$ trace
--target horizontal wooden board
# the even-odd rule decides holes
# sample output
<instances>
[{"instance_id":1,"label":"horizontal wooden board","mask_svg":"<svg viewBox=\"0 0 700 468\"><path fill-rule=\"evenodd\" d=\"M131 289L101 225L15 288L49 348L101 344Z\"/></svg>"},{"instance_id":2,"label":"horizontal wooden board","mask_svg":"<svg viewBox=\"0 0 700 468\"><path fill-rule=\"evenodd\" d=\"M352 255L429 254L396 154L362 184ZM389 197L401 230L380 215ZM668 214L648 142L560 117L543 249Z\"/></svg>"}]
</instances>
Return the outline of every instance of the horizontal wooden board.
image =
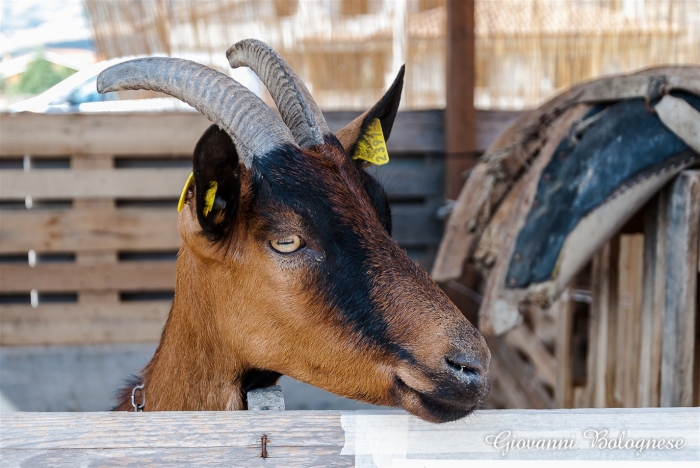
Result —
<instances>
[{"instance_id":1,"label":"horizontal wooden board","mask_svg":"<svg viewBox=\"0 0 700 468\"><path fill-rule=\"evenodd\" d=\"M175 113L99 114L0 114L0 156L22 156L26 154L46 156L63 156L77 154L108 154L124 156L182 154L191 154L202 133L210 124L206 118L195 112ZM402 112L398 114L390 137L387 141L389 152L444 152L443 110L437 110ZM495 138L519 113L484 111L477 111L477 147L482 152ZM360 112L325 112L331 131L336 131L356 117ZM36 137L37 129L41 129L41 138Z\"/></svg>"},{"instance_id":2,"label":"horizontal wooden board","mask_svg":"<svg viewBox=\"0 0 700 468\"><path fill-rule=\"evenodd\" d=\"M35 170L27 172L20 170L0 170L0 200L25 200L26 195L43 200L59 200L92 198L141 199L153 199L178 198L192 169L126 169L104 170L75 170L58 169L54 170ZM389 165L369 168L369 172L384 186L390 197L396 198L419 197L441 195L443 187L443 166L441 161L409 160L394 157Z\"/></svg>"},{"instance_id":3,"label":"horizontal wooden board","mask_svg":"<svg viewBox=\"0 0 700 468\"><path fill-rule=\"evenodd\" d=\"M126 262L94 264L54 263L37 264L34 268L26 264L0 264L0 293L21 293L36 289L39 293L89 291L126 291L133 292L174 290L175 282L175 262L169 261L159 262Z\"/></svg>"},{"instance_id":4,"label":"horizontal wooden board","mask_svg":"<svg viewBox=\"0 0 700 468\"><path fill-rule=\"evenodd\" d=\"M147 155L192 154L195 145L204 131L211 123L198 112L176 113L92 114L38 114L28 113L0 115L0 155L21 155L61 156L78 154ZM37 131L41 131L41 138L37 138Z\"/></svg>"},{"instance_id":5,"label":"horizontal wooden board","mask_svg":"<svg viewBox=\"0 0 700 468\"><path fill-rule=\"evenodd\" d=\"M121 465L156 466L267 466L452 466L426 462L433 460L564 460L697 461L699 454L700 409L694 408L650 408L643 409L516 410L480 411L474 416L446 424L431 424L406 414L390 412L287 411L189 412L131 413L17 413L4 415L0 441L5 466L68 466L69 457L73 464L109 466ZM595 447L585 433L591 431L607 431L607 439L617 439L624 430L623 440L656 439L684 440L680 449L655 450L617 449ZM525 449L511 448L503 455L504 447L488 441L508 431L511 441L573 440L576 444L570 449L534 448ZM262 460L262 435L267 439L267 458Z\"/></svg>"},{"instance_id":6,"label":"horizontal wooden board","mask_svg":"<svg viewBox=\"0 0 700 468\"><path fill-rule=\"evenodd\" d=\"M74 252L107 250L126 251L159 251L180 249L181 240L177 227L177 211L175 206L170 209L144 208L92 209L73 210L69 209L49 210L7 210L0 213L0 254L25 253L29 250L40 252ZM441 224L435 217L439 202L418 204L400 204L393 207L394 237L401 245L406 246L439 244L442 232Z\"/></svg>"},{"instance_id":7,"label":"horizontal wooden board","mask_svg":"<svg viewBox=\"0 0 700 468\"><path fill-rule=\"evenodd\" d=\"M181 239L177 229L177 211L175 205L171 209L139 208L66 210L10 210L0 213L0 253L24 253L32 249L38 252L66 252L100 250L150 251L177 250L181 244Z\"/></svg>"},{"instance_id":8,"label":"horizontal wooden board","mask_svg":"<svg viewBox=\"0 0 700 468\"><path fill-rule=\"evenodd\" d=\"M437 218L437 211L441 203L436 201L419 204L404 204L392 205L391 209L392 213L392 236L402 247L439 245L442 235L442 224Z\"/></svg>"},{"instance_id":9,"label":"horizontal wooden board","mask_svg":"<svg viewBox=\"0 0 700 468\"><path fill-rule=\"evenodd\" d=\"M27 195L41 200L97 198L138 199L159 198L178 198L192 169L128 169L106 170L58 170L12 171L8 170L0 171L0 199L5 200L18 199L23 201Z\"/></svg>"},{"instance_id":10,"label":"horizontal wooden board","mask_svg":"<svg viewBox=\"0 0 700 468\"><path fill-rule=\"evenodd\" d=\"M88 344L157 342L171 306L171 301L135 301L115 304L82 304L78 303L62 304L41 304L36 309L26 305L14 305L0 306L0 345L7 346Z\"/></svg>"}]
</instances>

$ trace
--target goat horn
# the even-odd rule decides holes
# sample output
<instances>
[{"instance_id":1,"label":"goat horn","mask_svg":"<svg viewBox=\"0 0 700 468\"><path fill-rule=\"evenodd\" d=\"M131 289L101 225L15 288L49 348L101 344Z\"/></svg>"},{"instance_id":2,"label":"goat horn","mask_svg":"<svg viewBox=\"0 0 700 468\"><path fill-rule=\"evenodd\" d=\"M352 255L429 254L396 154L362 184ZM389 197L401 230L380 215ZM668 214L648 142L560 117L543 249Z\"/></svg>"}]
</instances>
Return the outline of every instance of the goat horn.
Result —
<instances>
[{"instance_id":1,"label":"goat horn","mask_svg":"<svg viewBox=\"0 0 700 468\"><path fill-rule=\"evenodd\" d=\"M235 44L228 49L227 57L232 68L243 66L248 66L257 74L268 89L281 114L282 118L293 134L297 143L302 147L306 148L323 143L325 135L331 134L324 117L307 88L299 77L286 60L267 44L255 39L246 39Z\"/></svg>"},{"instance_id":2,"label":"goat horn","mask_svg":"<svg viewBox=\"0 0 700 468\"><path fill-rule=\"evenodd\" d=\"M159 57L130 60L110 67L100 73L97 80L97 89L99 93L123 90L142 89L162 92L177 98L191 105L226 132L231 137L238 152L246 167L250 168L255 157L259 157L284 144L294 144L294 139L289 130L268 106L252 92L231 78L211 68L191 61L172 58Z\"/></svg>"}]
</instances>

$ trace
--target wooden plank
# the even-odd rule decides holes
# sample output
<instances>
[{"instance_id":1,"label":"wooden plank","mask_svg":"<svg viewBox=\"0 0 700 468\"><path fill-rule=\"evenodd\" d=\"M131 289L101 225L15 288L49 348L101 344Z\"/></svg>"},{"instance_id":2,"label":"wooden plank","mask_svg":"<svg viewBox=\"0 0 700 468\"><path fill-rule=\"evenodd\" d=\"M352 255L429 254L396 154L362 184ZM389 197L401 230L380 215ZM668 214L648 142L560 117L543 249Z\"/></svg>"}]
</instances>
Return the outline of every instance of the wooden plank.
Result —
<instances>
[{"instance_id":1,"label":"wooden plank","mask_svg":"<svg viewBox=\"0 0 700 468\"><path fill-rule=\"evenodd\" d=\"M0 114L0 156L22 156L26 154L49 156L63 156L75 154L114 154L122 156L160 155L169 154L190 155L203 132L211 124L206 118L196 112L163 112L165 113L101 114ZM391 136L387 141L388 151L393 152L444 152L443 110L437 110L398 112ZM483 121L484 125L476 129L481 133L479 150L483 151L494 138L520 113L480 111L476 122ZM325 112L330 129L335 132L358 116L360 112ZM35 128L42 128L42 138L36 138Z\"/></svg>"},{"instance_id":2,"label":"wooden plank","mask_svg":"<svg viewBox=\"0 0 700 468\"><path fill-rule=\"evenodd\" d=\"M138 208L123 208L105 210L97 209L76 211L70 209L48 210L32 210L4 211L0 216L0 253L24 253L32 249L38 252L55 252L99 250L136 251L150 250L155 251L174 250L179 248L182 242L177 229L177 212L174 204L172 209Z\"/></svg>"},{"instance_id":3,"label":"wooden plank","mask_svg":"<svg viewBox=\"0 0 700 468\"><path fill-rule=\"evenodd\" d=\"M204 131L211 124L204 116L195 112L175 113L91 114L0 114L0 155L23 155L62 156L78 154L153 155L176 154L192 154L195 145ZM41 129L42 137L36 138L37 129Z\"/></svg>"},{"instance_id":4,"label":"wooden plank","mask_svg":"<svg viewBox=\"0 0 700 468\"><path fill-rule=\"evenodd\" d=\"M617 295L618 278L617 263L619 247L619 237L615 237L594 256L592 264L592 302L590 307L589 326L589 337L587 363L587 384L586 389L589 406L599 408L613 406L611 401L613 396L614 382L614 369L616 345L618 341L616 333L618 294Z\"/></svg>"},{"instance_id":5,"label":"wooden plank","mask_svg":"<svg viewBox=\"0 0 700 468\"><path fill-rule=\"evenodd\" d=\"M0 217L0 253L25 253L32 249L38 252L56 252L98 250L133 251L153 250L159 251L180 249L181 241L177 228L177 212L174 205L172 209L138 208L121 208L110 210L54 210L4 211ZM401 204L392 207L394 238L403 246L415 246L438 245L442 234L442 226L435 216L440 203L433 202L424 204Z\"/></svg>"},{"instance_id":6,"label":"wooden plank","mask_svg":"<svg viewBox=\"0 0 700 468\"><path fill-rule=\"evenodd\" d=\"M36 170L27 172L12 170L0 171L0 199L7 200L17 199L24 200L26 196L44 200L100 198L135 199L162 198L178 198L192 169L124 169L82 170L78 169L64 170Z\"/></svg>"},{"instance_id":7,"label":"wooden plank","mask_svg":"<svg viewBox=\"0 0 700 468\"><path fill-rule=\"evenodd\" d=\"M637 407L637 393L639 370L639 358L641 350L640 333L643 269L644 241L643 235L639 234L620 235L619 277L618 336L618 350L615 360L617 366L616 383L616 396L624 407Z\"/></svg>"},{"instance_id":8,"label":"wooden plank","mask_svg":"<svg viewBox=\"0 0 700 468\"><path fill-rule=\"evenodd\" d=\"M637 407L654 407L659 406L659 384L661 364L664 302L666 245L665 240L665 223L667 202L666 197L666 191L662 191L646 205L644 216L644 259L643 286L640 325L640 340L642 344L639 355L639 379L637 393Z\"/></svg>"},{"instance_id":9,"label":"wooden plank","mask_svg":"<svg viewBox=\"0 0 700 468\"><path fill-rule=\"evenodd\" d=\"M24 200L26 196L44 200L55 200L97 198L140 199L159 198L178 198L191 169L128 169L106 170L62 170L58 169L25 172L18 170L0 170L0 200ZM429 195L442 195L443 186L442 179L444 173L442 164L439 160L433 164L395 159L390 165L370 168L369 172L380 181L391 198L423 197Z\"/></svg>"},{"instance_id":10,"label":"wooden plank","mask_svg":"<svg viewBox=\"0 0 700 468\"><path fill-rule=\"evenodd\" d=\"M41 304L36 308L23 305L14 305L0 306L0 345L7 346L51 345L158 342L160 335L171 306L169 301L137 301L114 304Z\"/></svg>"},{"instance_id":11,"label":"wooden plank","mask_svg":"<svg viewBox=\"0 0 700 468\"><path fill-rule=\"evenodd\" d=\"M505 334L505 339L506 343L519 351L523 354L528 357L534 368L538 379L553 389L555 388L556 374L556 362L554 358L537 337L527 326L522 325Z\"/></svg>"},{"instance_id":12,"label":"wooden plank","mask_svg":"<svg viewBox=\"0 0 700 468\"><path fill-rule=\"evenodd\" d=\"M0 114L0 156L22 156L26 154L46 156L65 156L75 154L116 154L122 156L164 155L168 154L191 155L197 142L210 123L206 118L196 112L166 112L162 113L90 114ZM444 113L441 109L398 112L387 146L390 152L441 152L445 149L443 119ZM523 113L519 111L476 111L476 125L477 151L483 152L507 126ZM331 131L335 132L358 116L362 112L348 111L323 112ZM35 128L42 128L43 134L41 139L35 138Z\"/></svg>"},{"instance_id":13,"label":"wooden plank","mask_svg":"<svg viewBox=\"0 0 700 468\"><path fill-rule=\"evenodd\" d=\"M437 218L437 211L440 205L440 201L434 201L422 204L402 204L391 206L392 216L392 237L403 247L417 246L438 245L442 235L442 227L441 223Z\"/></svg>"},{"instance_id":14,"label":"wooden plank","mask_svg":"<svg viewBox=\"0 0 700 468\"><path fill-rule=\"evenodd\" d=\"M507 344L505 337L497 337L486 340L492 355L492 361L499 361L502 371L510 375L517 384L516 388L527 402L526 408L547 409L554 408L554 403L552 398L543 385L537 378L533 367L521 357L514 348Z\"/></svg>"},{"instance_id":15,"label":"wooden plank","mask_svg":"<svg viewBox=\"0 0 700 468\"><path fill-rule=\"evenodd\" d=\"M669 188L666 232L665 287L665 306L663 324L663 335L660 402L661 406L691 406L693 402L693 365L695 332L698 243L698 213L700 213L700 171L685 171L678 176Z\"/></svg>"},{"instance_id":16,"label":"wooden plank","mask_svg":"<svg viewBox=\"0 0 700 468\"><path fill-rule=\"evenodd\" d=\"M0 293L21 293L36 289L39 293L87 291L126 291L135 292L161 290L173 290L175 282L175 262L163 261L161 262L128 262L89 264L61 263L41 263L32 268L27 264L0 264Z\"/></svg>"},{"instance_id":17,"label":"wooden plank","mask_svg":"<svg viewBox=\"0 0 700 468\"><path fill-rule=\"evenodd\" d=\"M0 446L5 466L70 466L76 466L99 466L132 465L145 466L267 466L425 466L427 460L504 460L503 447L496 447L488 440L505 431L515 431L519 440L573 440L575 444L571 449L536 448L510 450L507 455L510 460L572 460L697 461L699 453L697 436L700 409L689 409L514 410L478 411L477 416L445 424L432 424L402 413L320 411L111 413L16 413L3 416L3 429L0 433ZM593 447L591 436L583 436L586 430L609 430L609 439L665 439L682 440L678 449L646 449L637 455L637 449L609 450ZM266 435L268 458L262 459L261 435Z\"/></svg>"},{"instance_id":18,"label":"wooden plank","mask_svg":"<svg viewBox=\"0 0 700 468\"><path fill-rule=\"evenodd\" d=\"M444 173L444 165L442 159L435 158L432 162L425 159L416 160L404 159L399 157L391 159L389 164L381 166L371 166L367 170L383 186L391 200L418 197L437 197L442 199L444 185L443 181Z\"/></svg>"},{"instance_id":19,"label":"wooden plank","mask_svg":"<svg viewBox=\"0 0 700 468\"><path fill-rule=\"evenodd\" d=\"M556 302L551 307L556 314L557 318L556 323L557 331L555 347L556 368L555 393L555 398L556 406L560 408L570 408L574 407L574 403L571 356L571 337L573 325L574 303L570 298L569 290L566 290Z\"/></svg>"}]
</instances>

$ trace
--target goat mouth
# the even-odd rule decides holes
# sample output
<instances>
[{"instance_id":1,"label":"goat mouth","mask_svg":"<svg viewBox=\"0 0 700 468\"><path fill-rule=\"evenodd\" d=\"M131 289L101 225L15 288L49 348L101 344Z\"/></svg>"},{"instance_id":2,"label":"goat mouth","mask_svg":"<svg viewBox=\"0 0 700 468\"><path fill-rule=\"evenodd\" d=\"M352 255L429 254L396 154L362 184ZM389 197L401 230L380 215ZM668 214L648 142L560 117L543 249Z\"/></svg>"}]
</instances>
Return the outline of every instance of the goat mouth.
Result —
<instances>
[{"instance_id":1,"label":"goat mouth","mask_svg":"<svg viewBox=\"0 0 700 468\"><path fill-rule=\"evenodd\" d=\"M478 408L480 401L456 401L452 399L448 401L435 395L430 394L418 391L409 386L397 376L395 379L395 386L397 393L397 398L400 406L410 413L420 418L430 422L439 423L444 423L454 421L468 416Z\"/></svg>"}]
</instances>

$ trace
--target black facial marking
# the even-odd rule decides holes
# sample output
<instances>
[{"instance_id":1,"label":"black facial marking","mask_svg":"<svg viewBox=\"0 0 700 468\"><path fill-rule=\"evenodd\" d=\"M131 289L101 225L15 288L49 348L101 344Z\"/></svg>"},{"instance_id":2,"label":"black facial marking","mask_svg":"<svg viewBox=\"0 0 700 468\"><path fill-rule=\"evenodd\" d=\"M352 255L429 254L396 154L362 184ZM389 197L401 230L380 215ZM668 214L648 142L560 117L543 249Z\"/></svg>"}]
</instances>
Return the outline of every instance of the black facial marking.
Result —
<instances>
[{"instance_id":1,"label":"black facial marking","mask_svg":"<svg viewBox=\"0 0 700 468\"><path fill-rule=\"evenodd\" d=\"M362 169L358 167L358 173L363 187L367 193L376 211L380 221L389 235L391 236L392 232L392 221L390 205L388 199L388 197L383 187L370 175Z\"/></svg>"},{"instance_id":2,"label":"black facial marking","mask_svg":"<svg viewBox=\"0 0 700 468\"><path fill-rule=\"evenodd\" d=\"M388 231L391 226L379 220L382 216L389 217L389 210L380 205L376 212L359 213L360 207L356 194L341 181L340 169L330 162L322 167L297 150L290 148L280 148L274 154L257 160L252 182L259 214L263 216L268 213L265 224L275 225L275 210L269 207L282 206L292 210L303 219L308 232L309 242L321 246L325 259L310 267L313 273L309 280L309 288L316 288L317 293L339 312L342 323L353 328L363 341L376 345L404 360L411 362L416 361L408 351L390 337L387 323L377 311L370 297L373 286L372 275L380 272L371 272L370 251L362 248L361 235L351 217L376 217L362 224L375 224L379 229L383 225ZM382 194L373 187L375 194L366 193L375 204ZM341 207L331 200L342 200ZM358 178L359 187L367 186ZM347 170L355 170L354 165L348 165Z\"/></svg>"}]
</instances>

